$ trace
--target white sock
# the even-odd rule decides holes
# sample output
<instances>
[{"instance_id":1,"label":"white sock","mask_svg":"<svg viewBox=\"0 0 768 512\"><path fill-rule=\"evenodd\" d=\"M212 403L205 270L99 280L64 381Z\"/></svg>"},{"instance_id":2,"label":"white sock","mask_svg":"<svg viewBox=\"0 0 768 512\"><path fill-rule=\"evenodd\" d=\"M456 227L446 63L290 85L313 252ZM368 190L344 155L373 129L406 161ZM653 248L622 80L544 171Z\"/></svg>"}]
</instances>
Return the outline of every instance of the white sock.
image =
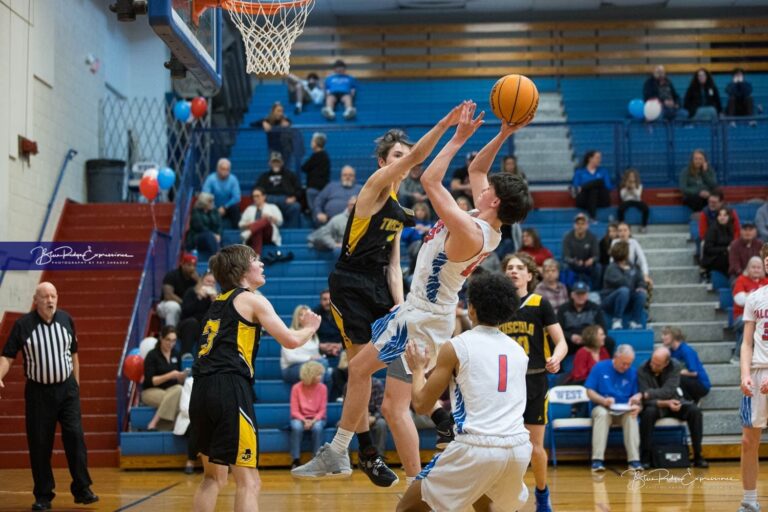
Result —
<instances>
[{"instance_id":1,"label":"white sock","mask_svg":"<svg viewBox=\"0 0 768 512\"><path fill-rule=\"evenodd\" d=\"M295 105L297 109L298 108L300 109L302 107L302 103L301 102L297 102Z\"/></svg>"},{"instance_id":2,"label":"white sock","mask_svg":"<svg viewBox=\"0 0 768 512\"><path fill-rule=\"evenodd\" d=\"M755 506L757 505L757 491L756 489L754 490L744 490L743 495L744 495L743 500L746 503L750 505Z\"/></svg>"},{"instance_id":3,"label":"white sock","mask_svg":"<svg viewBox=\"0 0 768 512\"><path fill-rule=\"evenodd\" d=\"M352 440L354 433L353 431L348 431L339 427L332 441L331 445L331 449L335 452L342 455L347 454L349 446Z\"/></svg>"},{"instance_id":4,"label":"white sock","mask_svg":"<svg viewBox=\"0 0 768 512\"><path fill-rule=\"evenodd\" d=\"M409 486L415 481L416 477L412 477L406 476L406 484L407 488Z\"/></svg>"}]
</instances>

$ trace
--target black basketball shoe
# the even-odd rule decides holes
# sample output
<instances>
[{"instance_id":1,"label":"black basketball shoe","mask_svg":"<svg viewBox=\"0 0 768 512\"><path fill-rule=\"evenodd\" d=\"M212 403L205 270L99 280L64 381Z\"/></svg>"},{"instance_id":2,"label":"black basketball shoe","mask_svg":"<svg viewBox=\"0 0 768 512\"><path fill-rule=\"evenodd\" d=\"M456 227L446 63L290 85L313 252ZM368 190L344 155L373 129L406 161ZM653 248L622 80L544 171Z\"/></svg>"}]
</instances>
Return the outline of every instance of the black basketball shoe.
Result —
<instances>
[{"instance_id":1,"label":"black basketball shoe","mask_svg":"<svg viewBox=\"0 0 768 512\"><path fill-rule=\"evenodd\" d=\"M391 487L395 485L399 482L399 478L386 464L383 458L375 448L371 447L372 449L365 451L368 453L359 452L359 461L358 466L369 478L374 485L381 487Z\"/></svg>"}]
</instances>

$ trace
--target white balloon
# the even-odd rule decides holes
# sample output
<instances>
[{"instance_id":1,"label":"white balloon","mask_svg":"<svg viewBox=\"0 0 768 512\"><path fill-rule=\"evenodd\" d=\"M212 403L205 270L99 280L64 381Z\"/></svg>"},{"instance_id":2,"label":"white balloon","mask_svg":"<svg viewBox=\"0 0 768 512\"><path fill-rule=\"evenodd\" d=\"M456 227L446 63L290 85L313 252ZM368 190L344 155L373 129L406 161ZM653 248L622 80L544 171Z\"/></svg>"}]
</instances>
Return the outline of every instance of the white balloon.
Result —
<instances>
[{"instance_id":1,"label":"white balloon","mask_svg":"<svg viewBox=\"0 0 768 512\"><path fill-rule=\"evenodd\" d=\"M155 348L158 340L154 337L147 337L141 341L139 348L140 355L144 360L148 352Z\"/></svg>"},{"instance_id":2,"label":"white balloon","mask_svg":"<svg viewBox=\"0 0 768 512\"><path fill-rule=\"evenodd\" d=\"M644 116L647 121L654 121L659 118L662 112L662 106L660 102L656 99L652 99L645 102L644 108Z\"/></svg>"},{"instance_id":3,"label":"white balloon","mask_svg":"<svg viewBox=\"0 0 768 512\"><path fill-rule=\"evenodd\" d=\"M150 176L156 179L157 179L158 175L158 171L159 172L157 168L150 168L143 172L142 178L143 177Z\"/></svg>"}]
</instances>

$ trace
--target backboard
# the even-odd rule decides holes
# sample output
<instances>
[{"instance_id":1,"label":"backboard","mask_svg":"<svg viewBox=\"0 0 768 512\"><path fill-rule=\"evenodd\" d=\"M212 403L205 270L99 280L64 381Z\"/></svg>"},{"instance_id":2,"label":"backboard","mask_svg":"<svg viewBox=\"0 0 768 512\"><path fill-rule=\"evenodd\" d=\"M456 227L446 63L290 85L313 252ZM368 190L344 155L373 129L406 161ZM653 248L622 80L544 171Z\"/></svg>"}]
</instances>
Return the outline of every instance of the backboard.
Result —
<instances>
[{"instance_id":1,"label":"backboard","mask_svg":"<svg viewBox=\"0 0 768 512\"><path fill-rule=\"evenodd\" d=\"M164 41L178 61L186 67L188 72L195 76L208 94L215 94L221 86L221 38L222 16L221 9L205 9L195 23L193 12L194 0L150 0L148 7L149 23L157 35Z\"/></svg>"}]
</instances>

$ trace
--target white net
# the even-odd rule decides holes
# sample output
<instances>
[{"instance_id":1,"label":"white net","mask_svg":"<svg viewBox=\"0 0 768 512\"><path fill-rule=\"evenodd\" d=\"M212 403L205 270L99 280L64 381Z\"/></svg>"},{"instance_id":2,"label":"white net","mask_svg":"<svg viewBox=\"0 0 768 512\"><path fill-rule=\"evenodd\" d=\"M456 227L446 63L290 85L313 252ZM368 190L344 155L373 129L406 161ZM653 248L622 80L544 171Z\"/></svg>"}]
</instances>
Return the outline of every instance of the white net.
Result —
<instances>
[{"instance_id":1,"label":"white net","mask_svg":"<svg viewBox=\"0 0 768 512\"><path fill-rule=\"evenodd\" d=\"M246 52L248 73L283 76L289 73L291 48L293 44L302 32L315 0L299 0L276 2L254 2L230 0L223 0L220 5L228 11L233 22L241 32Z\"/></svg>"}]
</instances>

